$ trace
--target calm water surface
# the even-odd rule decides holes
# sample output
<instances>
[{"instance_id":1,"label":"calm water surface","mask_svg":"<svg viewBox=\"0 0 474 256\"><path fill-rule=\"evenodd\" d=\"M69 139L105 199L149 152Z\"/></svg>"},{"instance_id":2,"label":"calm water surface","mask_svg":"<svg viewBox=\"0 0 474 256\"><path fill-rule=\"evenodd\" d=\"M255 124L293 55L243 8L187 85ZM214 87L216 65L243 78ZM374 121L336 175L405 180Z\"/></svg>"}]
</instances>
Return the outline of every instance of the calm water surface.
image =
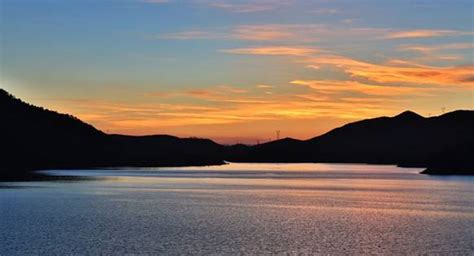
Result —
<instances>
[{"instance_id":1,"label":"calm water surface","mask_svg":"<svg viewBox=\"0 0 474 256\"><path fill-rule=\"evenodd\" d=\"M61 254L202 254L400 254L474 255L474 179L470 177L434 177L417 174L421 169L407 169L390 166L326 164L231 164L217 167L161 168L102 170L46 171L50 174L94 177L98 179L79 181L19 182L0 183L0 255Z\"/></svg>"}]
</instances>

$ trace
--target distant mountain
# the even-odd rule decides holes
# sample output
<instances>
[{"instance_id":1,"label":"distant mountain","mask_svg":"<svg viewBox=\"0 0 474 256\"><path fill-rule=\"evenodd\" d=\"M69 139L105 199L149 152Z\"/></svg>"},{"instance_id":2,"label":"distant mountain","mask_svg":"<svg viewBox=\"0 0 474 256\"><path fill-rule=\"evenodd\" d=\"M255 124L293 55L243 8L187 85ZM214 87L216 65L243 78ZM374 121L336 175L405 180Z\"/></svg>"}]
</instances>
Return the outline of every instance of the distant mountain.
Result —
<instances>
[{"instance_id":1,"label":"distant mountain","mask_svg":"<svg viewBox=\"0 0 474 256\"><path fill-rule=\"evenodd\" d=\"M430 167L423 173L432 174L474 174L474 111L459 110L436 117L425 118L413 112L407 111L393 117L382 117L354 122L335 129L323 135L304 141L285 139L238 150L231 148L228 157L231 161L248 162L326 162L349 163L394 164L409 167Z\"/></svg>"},{"instance_id":2,"label":"distant mountain","mask_svg":"<svg viewBox=\"0 0 474 256\"><path fill-rule=\"evenodd\" d=\"M0 177L29 175L31 170L58 168L80 168L133 166L137 167L207 165L223 164L225 160L239 162L318 162L396 164L401 166L428 167L423 173L430 174L467 174L474 175L474 111L459 110L436 117L425 118L413 112L407 111L393 117L382 117L354 122L335 129L325 134L305 141L288 138L254 146L243 145L223 146L207 139L188 138L184 139L166 135L140 136L108 135L70 115L63 114L26 104L0 88L0 139L2 143L0 149Z\"/></svg>"},{"instance_id":3,"label":"distant mountain","mask_svg":"<svg viewBox=\"0 0 474 256\"><path fill-rule=\"evenodd\" d=\"M79 168L125 166L174 166L223 164L222 146L206 139L182 139L170 136L136 136L108 135L70 115L62 114L27 104L11 95L4 90L0 89L0 137L2 144L0 148L0 176L16 176L27 173L31 170L55 168Z\"/></svg>"}]
</instances>

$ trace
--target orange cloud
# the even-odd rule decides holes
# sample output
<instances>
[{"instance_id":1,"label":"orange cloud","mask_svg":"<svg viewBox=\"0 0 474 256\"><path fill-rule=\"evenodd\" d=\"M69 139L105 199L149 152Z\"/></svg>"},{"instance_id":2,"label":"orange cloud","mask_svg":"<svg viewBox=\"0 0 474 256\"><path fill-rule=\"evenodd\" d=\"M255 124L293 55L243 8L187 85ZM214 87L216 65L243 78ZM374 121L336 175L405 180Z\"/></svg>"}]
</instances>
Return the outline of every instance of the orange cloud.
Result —
<instances>
[{"instance_id":1,"label":"orange cloud","mask_svg":"<svg viewBox=\"0 0 474 256\"><path fill-rule=\"evenodd\" d=\"M193 39L216 39L233 40L256 41L295 42L303 43L319 41L343 40L350 36L352 40L364 40L382 38L390 29L366 28L358 28L334 26L330 26L322 24L258 24L256 25L243 25L217 30L207 31L195 30L185 31L161 35L154 38L163 39L190 40Z\"/></svg>"},{"instance_id":2,"label":"orange cloud","mask_svg":"<svg viewBox=\"0 0 474 256\"><path fill-rule=\"evenodd\" d=\"M289 28L294 26L280 25L242 25L234 27L224 31L219 30L209 31L195 30L176 32L157 36L156 38L161 39L183 40L204 39L216 39L233 40L235 39L249 41L278 41L291 40L300 37L296 32Z\"/></svg>"},{"instance_id":3,"label":"orange cloud","mask_svg":"<svg viewBox=\"0 0 474 256\"><path fill-rule=\"evenodd\" d=\"M401 83L424 84L429 84L443 86L449 85L454 86L466 86L470 87L474 86L474 82L469 79L472 75L474 66L470 65L446 67L436 67L424 65L410 66L397 66L374 64L356 60L342 56L330 55L324 55L304 60L311 69L311 65L330 65L342 69L347 73L354 77L362 77L378 83L391 83L396 82Z\"/></svg>"},{"instance_id":4,"label":"orange cloud","mask_svg":"<svg viewBox=\"0 0 474 256\"><path fill-rule=\"evenodd\" d=\"M405 31L397 31L388 33L384 38L391 39L396 39L417 38L437 37L448 36L454 36L471 35L474 33L470 32L451 30L407 30Z\"/></svg>"},{"instance_id":5,"label":"orange cloud","mask_svg":"<svg viewBox=\"0 0 474 256\"><path fill-rule=\"evenodd\" d=\"M393 39L406 39L425 38L474 35L474 32L454 30L402 30L402 31L389 28L358 28L351 26L353 20L347 19L338 25L314 24L266 24L242 25L215 30L207 31L195 30L185 31L158 36L159 39L177 39L181 40L198 39L218 39L233 40L256 41L295 42L303 43L319 41L329 41L346 40L366 42L368 40ZM219 6L233 6L236 4L224 4L220 3ZM256 6L251 8L265 8ZM252 9L248 7L249 11Z\"/></svg>"},{"instance_id":6,"label":"orange cloud","mask_svg":"<svg viewBox=\"0 0 474 256\"><path fill-rule=\"evenodd\" d=\"M323 24L263 24L259 25L244 25L232 28L230 37L236 39L252 41L277 41L300 42L305 42L303 43L318 41L342 40L350 36L352 40L360 40L375 39L380 37L387 33L388 29L368 28L358 28L335 26L330 26Z\"/></svg>"},{"instance_id":7,"label":"orange cloud","mask_svg":"<svg viewBox=\"0 0 474 256\"><path fill-rule=\"evenodd\" d=\"M474 48L474 44L472 43L451 43L453 44L433 45L402 45L402 46L398 48L403 51L416 51L420 52L425 53L442 50L452 50L469 49Z\"/></svg>"},{"instance_id":8,"label":"orange cloud","mask_svg":"<svg viewBox=\"0 0 474 256\"><path fill-rule=\"evenodd\" d=\"M320 93L327 93L356 92L371 95L383 96L406 95L417 95L426 94L427 88L408 87L390 86L370 85L355 81L347 81L325 80L295 80L290 82L291 84L308 87Z\"/></svg>"},{"instance_id":9,"label":"orange cloud","mask_svg":"<svg viewBox=\"0 0 474 256\"><path fill-rule=\"evenodd\" d=\"M286 40L290 39L295 38L295 33L287 29L286 30L286 26L272 25L244 25L234 28L230 37L242 40L257 41L275 41Z\"/></svg>"},{"instance_id":10,"label":"orange cloud","mask_svg":"<svg viewBox=\"0 0 474 256\"><path fill-rule=\"evenodd\" d=\"M289 122L293 120L327 117L350 118L371 116L381 112L380 103L362 100L358 102L343 100L331 95L325 96L314 90L304 93L287 91L283 93L266 94L265 90L258 90L252 93L227 86L218 86L197 90L183 90L170 93L175 97L191 97L199 100L176 103L177 99L161 98L159 102L131 101L124 102L114 101L95 101L67 100L61 101L59 105L63 111L71 113L109 132L116 133L144 134L159 133L169 127L177 127L207 125L218 125L251 122L286 120ZM55 109L54 103L44 104ZM385 101L383 109L389 109ZM206 136L214 135L209 131ZM199 136L204 134L193 134Z\"/></svg>"},{"instance_id":11,"label":"orange cloud","mask_svg":"<svg viewBox=\"0 0 474 256\"><path fill-rule=\"evenodd\" d=\"M258 88L263 89L270 89L274 87L271 85L264 84L260 84L255 86Z\"/></svg>"},{"instance_id":12,"label":"orange cloud","mask_svg":"<svg viewBox=\"0 0 474 256\"><path fill-rule=\"evenodd\" d=\"M220 51L222 52L234 54L238 54L261 55L276 55L297 56L303 56L313 54L319 52L319 50L313 48L301 47L296 47L276 46L271 46L267 47L247 48L226 49Z\"/></svg>"}]
</instances>

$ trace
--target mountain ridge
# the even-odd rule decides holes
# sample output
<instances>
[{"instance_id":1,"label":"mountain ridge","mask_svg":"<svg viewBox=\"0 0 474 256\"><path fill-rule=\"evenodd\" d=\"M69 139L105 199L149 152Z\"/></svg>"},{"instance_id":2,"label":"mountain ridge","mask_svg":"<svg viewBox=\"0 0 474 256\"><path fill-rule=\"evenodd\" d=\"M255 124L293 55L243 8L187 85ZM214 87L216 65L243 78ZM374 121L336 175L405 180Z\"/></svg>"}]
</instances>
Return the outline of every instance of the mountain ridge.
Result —
<instances>
[{"instance_id":1,"label":"mountain ridge","mask_svg":"<svg viewBox=\"0 0 474 256\"><path fill-rule=\"evenodd\" d=\"M435 117L424 117L411 111L405 111L393 117L380 117L362 120L346 124L319 136L300 142L285 143L281 141L262 144L257 148L249 148L246 153L241 151L231 155L234 161L281 162L334 162L384 164L394 164L407 167L429 167L425 173L436 174L445 174L450 172L429 171L449 168L450 164L456 170L458 165L467 171L456 171L456 174L474 174L474 163L472 155L467 148L471 148L474 143L474 137L471 131L474 130L474 111L468 110L458 110ZM458 159L459 163L451 161L447 163L442 159ZM464 149L459 152L459 157L453 156L458 148Z\"/></svg>"},{"instance_id":2,"label":"mountain ridge","mask_svg":"<svg viewBox=\"0 0 474 256\"><path fill-rule=\"evenodd\" d=\"M4 90L0 88L0 116L3 120L0 130L0 138L2 142L0 149L0 177L12 177L26 175L30 175L32 170L60 168L91 168L129 166L145 167L158 166L172 166L211 165L224 164L221 152L221 146L207 139L200 139L194 138L184 139L167 135L140 136L114 135L107 134L71 115L63 114L28 104L10 94Z\"/></svg>"},{"instance_id":3,"label":"mountain ridge","mask_svg":"<svg viewBox=\"0 0 474 256\"><path fill-rule=\"evenodd\" d=\"M134 166L140 167L206 165L223 164L227 161L242 162L330 162L353 163L392 164L410 167L426 167L425 174L474 174L474 166L472 154L474 147L474 110L458 110L434 117L424 117L412 111L405 111L393 117L380 117L362 120L346 124L319 136L304 140L288 138L252 146L248 145L223 146L209 139L191 138L180 138L169 135L156 135L134 136L115 134L107 134L71 115L63 114L26 103L0 88L0 115L4 121L0 129L0 134L3 144L0 150L0 176L12 176L28 173L32 170L58 168L84 168Z\"/></svg>"}]
</instances>

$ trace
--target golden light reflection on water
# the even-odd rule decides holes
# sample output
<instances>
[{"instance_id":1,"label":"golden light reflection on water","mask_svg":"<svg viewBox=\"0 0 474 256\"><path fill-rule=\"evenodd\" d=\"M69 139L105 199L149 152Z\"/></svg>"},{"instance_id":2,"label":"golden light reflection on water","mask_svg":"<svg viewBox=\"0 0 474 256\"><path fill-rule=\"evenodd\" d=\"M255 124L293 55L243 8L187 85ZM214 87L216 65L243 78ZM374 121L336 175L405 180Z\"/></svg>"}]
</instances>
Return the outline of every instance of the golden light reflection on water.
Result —
<instances>
[{"instance_id":1,"label":"golden light reflection on water","mask_svg":"<svg viewBox=\"0 0 474 256\"><path fill-rule=\"evenodd\" d=\"M310 210L327 211L335 210L342 211L351 211L364 212L372 214L380 213L398 215L418 215L438 217L445 216L453 216L467 218L474 218L474 206L469 207L446 204L442 198L438 197L439 200L430 200L429 196L414 199L403 193L366 192L344 191L345 192L323 191L319 190L313 191L303 191L268 189L237 190L233 189L189 189L167 188L144 188L140 189L132 188L124 189L122 188L117 190L115 195L119 197L112 200L131 203L143 203L144 199L124 199L119 196L124 192L129 193L175 193L180 197L197 201L185 203L188 207L193 206L199 206L241 208L267 208L312 211ZM248 203L245 199L250 197L259 198L259 203ZM242 203L233 203L234 200L228 201L229 195L235 199L236 197L241 199ZM275 202L275 198L279 197L283 199ZM149 200L151 204L154 200ZM113 193L107 193L109 196Z\"/></svg>"},{"instance_id":2,"label":"golden light reflection on water","mask_svg":"<svg viewBox=\"0 0 474 256\"><path fill-rule=\"evenodd\" d=\"M201 170L210 171L256 171L260 172L275 171L280 171L291 172L295 171L300 172L304 171L321 172L335 171L342 172L346 171L360 173L360 172L367 173L380 173L381 171L385 172L398 173L402 172L409 173L415 173L419 172L420 168L393 168L396 166L390 165L381 165L359 164L324 163L229 163L224 165L212 166L184 167L172 167L154 168L158 171L163 170L190 171L197 171Z\"/></svg>"},{"instance_id":3,"label":"golden light reflection on water","mask_svg":"<svg viewBox=\"0 0 474 256\"><path fill-rule=\"evenodd\" d=\"M395 215L404 214L414 215L421 214L436 216L460 216L474 218L474 206L457 205L450 192L455 191L461 196L470 196L474 192L472 186L467 186L464 190L456 181L442 180L418 174L419 169L407 169L390 166L339 164L231 164L223 166L145 169L139 174L147 173L147 177L123 176L106 181L108 185L104 190L117 192L117 197L127 193L173 193L179 198L185 198L193 201L186 204L208 205L224 207L275 208L306 210L321 210L325 209L375 212L382 212ZM153 176L164 173L169 176ZM253 198L254 202L247 199Z\"/></svg>"},{"instance_id":4,"label":"golden light reflection on water","mask_svg":"<svg viewBox=\"0 0 474 256\"><path fill-rule=\"evenodd\" d=\"M46 233L42 241L49 240L58 234L67 235L65 231L70 225L71 220L78 220L72 231L102 242L111 241L110 251L116 251L117 240L129 252L162 252L166 254L196 254L207 255L217 251L223 254L261 254L265 252L288 254L379 254L383 255L402 254L455 254L466 255L472 251L472 228L474 219L474 179L467 177L436 177L420 175L417 169L406 169L393 166L306 164L231 164L217 167L159 168L103 170L56 171L56 174L101 177L84 182L71 183L57 182L37 184L17 190L3 190L4 204L16 207L14 211L0 212L5 215L6 223L17 223L19 217L26 221L34 219L26 231L13 241L19 241L30 234L32 229L43 231L51 222L51 208L57 213L53 217L66 225L53 225L54 235ZM103 247L94 243L86 246L101 251Z\"/></svg>"}]
</instances>

